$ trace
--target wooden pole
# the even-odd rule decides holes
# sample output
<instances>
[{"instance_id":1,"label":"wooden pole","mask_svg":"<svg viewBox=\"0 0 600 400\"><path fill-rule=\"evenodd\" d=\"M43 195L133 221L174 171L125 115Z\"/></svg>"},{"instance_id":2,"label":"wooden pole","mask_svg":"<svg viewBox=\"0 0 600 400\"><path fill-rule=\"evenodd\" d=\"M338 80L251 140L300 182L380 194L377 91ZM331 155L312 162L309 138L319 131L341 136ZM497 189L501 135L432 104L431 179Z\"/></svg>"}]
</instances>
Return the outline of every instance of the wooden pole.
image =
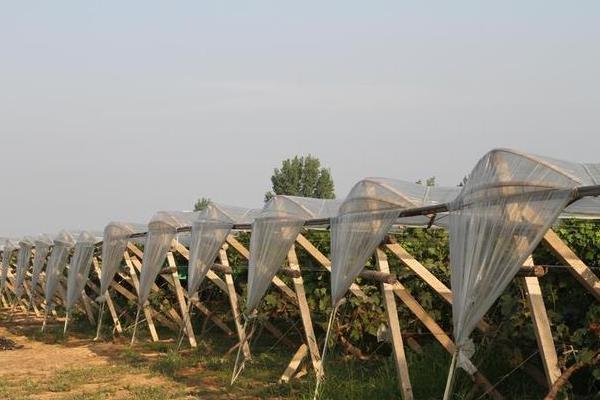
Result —
<instances>
[{"instance_id":1,"label":"wooden pole","mask_svg":"<svg viewBox=\"0 0 600 400\"><path fill-rule=\"evenodd\" d=\"M388 282L382 280L381 286L391 339L398 378L398 384L404 400L413 400L413 394L404 347L398 316L398 313L392 285ZM377 267L380 272L389 274L389 266L387 256L383 250L377 248L376 253L376 263Z\"/></svg>"}]
</instances>

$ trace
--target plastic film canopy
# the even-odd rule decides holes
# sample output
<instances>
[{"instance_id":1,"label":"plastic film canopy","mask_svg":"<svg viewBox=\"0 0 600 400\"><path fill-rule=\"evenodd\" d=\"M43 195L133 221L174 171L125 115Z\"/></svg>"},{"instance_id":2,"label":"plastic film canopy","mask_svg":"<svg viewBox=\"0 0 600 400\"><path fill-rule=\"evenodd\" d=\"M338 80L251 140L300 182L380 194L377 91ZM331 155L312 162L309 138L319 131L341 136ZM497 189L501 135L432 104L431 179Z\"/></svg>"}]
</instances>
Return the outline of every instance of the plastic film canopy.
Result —
<instances>
[{"instance_id":1,"label":"plastic film canopy","mask_svg":"<svg viewBox=\"0 0 600 400\"><path fill-rule=\"evenodd\" d=\"M559 215L570 199L572 188L590 183L584 168L569 164L502 149L491 151L480 160L471 173L459 196L451 206L452 211L449 219L451 284L454 296L453 307L454 336L459 349L464 348L473 329L506 287L538 244L547 230ZM459 365L466 360L471 355L459 353Z\"/></svg>"},{"instance_id":2,"label":"plastic film canopy","mask_svg":"<svg viewBox=\"0 0 600 400\"><path fill-rule=\"evenodd\" d=\"M590 219L600 219L600 197L584 197L569 205L563 212L561 216L567 218ZM583 185L600 185L600 164L576 164L568 163L563 162L559 162L565 168L569 168L581 181ZM549 162L556 162L556 160L549 160Z\"/></svg>"},{"instance_id":3,"label":"plastic film canopy","mask_svg":"<svg viewBox=\"0 0 600 400\"><path fill-rule=\"evenodd\" d=\"M430 222L428 216L397 219L399 211L404 209L445 203L455 198L458 190L454 188L446 188L430 187L414 183L385 178L366 178L355 185L340 208L339 215L331 220L331 255L332 259L331 276L332 304L337 305L361 271L369 258L394 224L420 226L426 225Z\"/></svg>"},{"instance_id":4,"label":"plastic film canopy","mask_svg":"<svg viewBox=\"0 0 600 400\"><path fill-rule=\"evenodd\" d=\"M129 236L135 233L144 232L148 228L144 225L138 224L111 222L104 228L102 250L102 264L100 282L100 296L104 296L110 285L121 263L129 241Z\"/></svg>"},{"instance_id":5,"label":"plastic film canopy","mask_svg":"<svg viewBox=\"0 0 600 400\"><path fill-rule=\"evenodd\" d=\"M303 226L305 221L312 219L330 218L336 215L341 203L335 200L318 199L279 195L272 198L264 207L262 212L257 216L252 225L248 282L248 297L245 311L249 313L255 309L281 265Z\"/></svg>"},{"instance_id":6,"label":"plastic film canopy","mask_svg":"<svg viewBox=\"0 0 600 400\"><path fill-rule=\"evenodd\" d=\"M69 253L75 243L72 236L69 232L62 230L55 238L53 242L54 244L46 269L45 298L47 307L50 307L57 288L68 260Z\"/></svg>"},{"instance_id":7,"label":"plastic film canopy","mask_svg":"<svg viewBox=\"0 0 600 400\"><path fill-rule=\"evenodd\" d=\"M53 246L53 241L48 235L42 234L35 239L35 253L33 263L33 269L31 283L31 294L32 298L35 296L40 274L46 262L46 260L50 250L50 246Z\"/></svg>"},{"instance_id":8,"label":"plastic film canopy","mask_svg":"<svg viewBox=\"0 0 600 400\"><path fill-rule=\"evenodd\" d=\"M192 223L192 233L190 247L190 255L188 273L188 297L192 297L198 290L201 284L217 256L220 248L222 247L234 224L247 224L252 223L256 215L260 214L260 210L220 205L212 202L200 213L197 220Z\"/></svg>"},{"instance_id":9,"label":"plastic film canopy","mask_svg":"<svg viewBox=\"0 0 600 400\"><path fill-rule=\"evenodd\" d=\"M8 275L8 272L10 268L10 263L12 259L14 250L18 249L18 244L12 240L6 238L4 245L2 255L2 272L0 276L0 292L5 288Z\"/></svg>"},{"instance_id":10,"label":"plastic film canopy","mask_svg":"<svg viewBox=\"0 0 600 400\"><path fill-rule=\"evenodd\" d=\"M27 270L29 268L32 251L32 249L35 245L33 238L27 236L19 241L19 250L17 256L17 261L15 286L16 295L18 299L22 296L24 287L23 286L24 281Z\"/></svg>"},{"instance_id":11,"label":"plastic film canopy","mask_svg":"<svg viewBox=\"0 0 600 400\"><path fill-rule=\"evenodd\" d=\"M88 279L90 270L95 248L96 238L91 233L83 231L79 236L75 244L75 250L69 267L68 274L66 308L67 312L73 307L78 300L83 290Z\"/></svg>"},{"instance_id":12,"label":"plastic film canopy","mask_svg":"<svg viewBox=\"0 0 600 400\"><path fill-rule=\"evenodd\" d=\"M140 277L140 286L138 296L138 303L141 307L147 301L152 285L160 271L170 248L171 244L177 233L177 229L186 226L190 226L192 222L197 216L198 212L164 211L155 214L148 225L148 233L145 244Z\"/></svg>"}]
</instances>

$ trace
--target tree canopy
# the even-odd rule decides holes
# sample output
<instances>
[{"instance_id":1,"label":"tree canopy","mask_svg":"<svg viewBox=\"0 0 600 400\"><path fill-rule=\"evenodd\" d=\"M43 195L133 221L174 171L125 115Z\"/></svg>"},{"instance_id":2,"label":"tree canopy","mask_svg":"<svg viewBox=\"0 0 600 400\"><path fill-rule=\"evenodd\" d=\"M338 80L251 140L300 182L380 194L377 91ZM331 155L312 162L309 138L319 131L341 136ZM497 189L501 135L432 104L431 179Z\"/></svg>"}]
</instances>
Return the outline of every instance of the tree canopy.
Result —
<instances>
[{"instance_id":1,"label":"tree canopy","mask_svg":"<svg viewBox=\"0 0 600 400\"><path fill-rule=\"evenodd\" d=\"M194 205L194 211L201 211L205 209L208 205L210 202L210 198L202 197L196 201Z\"/></svg>"},{"instance_id":2,"label":"tree canopy","mask_svg":"<svg viewBox=\"0 0 600 400\"><path fill-rule=\"evenodd\" d=\"M288 195L328 199L335 199L334 184L329 168L321 167L320 160L316 157L309 155L283 160L281 168L275 168L271 180L273 189L265 194L265 202L275 195Z\"/></svg>"}]
</instances>

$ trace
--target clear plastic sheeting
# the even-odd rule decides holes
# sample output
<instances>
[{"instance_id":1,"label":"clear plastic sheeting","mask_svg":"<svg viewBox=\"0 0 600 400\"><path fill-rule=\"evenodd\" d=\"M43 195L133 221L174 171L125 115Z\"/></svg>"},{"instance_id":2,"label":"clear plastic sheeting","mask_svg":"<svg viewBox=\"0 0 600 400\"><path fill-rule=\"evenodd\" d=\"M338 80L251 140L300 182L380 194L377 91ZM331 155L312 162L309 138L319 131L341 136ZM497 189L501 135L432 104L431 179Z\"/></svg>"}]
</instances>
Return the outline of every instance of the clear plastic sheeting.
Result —
<instances>
[{"instance_id":1,"label":"clear plastic sheeting","mask_svg":"<svg viewBox=\"0 0 600 400\"><path fill-rule=\"evenodd\" d=\"M419 184L385 178L366 178L355 185L340 208L339 215L331 220L331 256L332 260L331 277L331 285L333 305L337 305L344 296L348 289L364 267L367 261L393 225L420 226L427 226L431 220L426 216L421 216L397 219L400 210L404 209L445 203L454 199L459 191L455 188L432 187ZM443 216L437 216L435 220L440 221Z\"/></svg>"},{"instance_id":2,"label":"clear plastic sheeting","mask_svg":"<svg viewBox=\"0 0 600 400\"><path fill-rule=\"evenodd\" d=\"M69 254L75 243L74 239L70 233L66 231L61 231L55 238L53 242L54 245L49 258L46 269L45 298L47 307L50 307L58 286L63 275L64 269L67 263Z\"/></svg>"},{"instance_id":3,"label":"clear plastic sheeting","mask_svg":"<svg viewBox=\"0 0 600 400\"><path fill-rule=\"evenodd\" d=\"M136 233L143 232L147 229L145 225L125 223L115 222L111 222L105 227L103 236L102 251L102 258L100 284L100 296L104 296L114 278L119 268L128 244L130 235Z\"/></svg>"},{"instance_id":4,"label":"clear plastic sheeting","mask_svg":"<svg viewBox=\"0 0 600 400\"><path fill-rule=\"evenodd\" d=\"M509 150L493 150L484 156L475 167L456 201L452 203L449 222L451 281L453 293L453 321L456 344L460 350L469 344L469 336L477 324L513 278L551 225L557 218L570 199L574 187L589 184L590 178L584 168L570 164L528 155Z\"/></svg>"},{"instance_id":5,"label":"clear plastic sheeting","mask_svg":"<svg viewBox=\"0 0 600 400\"><path fill-rule=\"evenodd\" d=\"M0 293L5 289L9 270L10 270L10 265L13 255L14 251L18 248L18 244L14 241L6 238L3 248L2 255L2 271L0 277Z\"/></svg>"},{"instance_id":6,"label":"clear plastic sheeting","mask_svg":"<svg viewBox=\"0 0 600 400\"><path fill-rule=\"evenodd\" d=\"M53 241L51 237L45 234L42 234L36 238L34 242L35 246L35 253L33 263L33 268L31 282L31 294L33 298L36 293L36 289L38 285L40 275L43 268L46 262L48 255L50 251L50 247L53 245Z\"/></svg>"},{"instance_id":7,"label":"clear plastic sheeting","mask_svg":"<svg viewBox=\"0 0 600 400\"><path fill-rule=\"evenodd\" d=\"M561 218L590 219L600 219L600 198L596 197L585 197L578 200L572 204L565 208L560 217Z\"/></svg>"},{"instance_id":8,"label":"clear plastic sheeting","mask_svg":"<svg viewBox=\"0 0 600 400\"><path fill-rule=\"evenodd\" d=\"M17 298L21 298L23 294L24 286L23 286L26 274L28 269L29 269L32 249L35 245L33 238L27 236L19 241L19 248L17 256L16 278L15 281L15 290Z\"/></svg>"},{"instance_id":9,"label":"clear plastic sheeting","mask_svg":"<svg viewBox=\"0 0 600 400\"><path fill-rule=\"evenodd\" d=\"M250 313L255 309L284 260L305 222L311 219L331 218L336 215L340 206L340 202L335 200L318 199L279 195L272 198L264 207L261 213L257 216L252 224L252 232L250 246L250 255L248 281L248 297L245 312Z\"/></svg>"},{"instance_id":10,"label":"clear plastic sheeting","mask_svg":"<svg viewBox=\"0 0 600 400\"><path fill-rule=\"evenodd\" d=\"M138 305L142 307L147 300L153 283L154 283L164 263L172 242L177 233L177 229L186 226L190 226L199 213L195 212L182 212L178 211L168 212L157 212L152 218L148 226L148 232L145 244L140 277L140 284L138 296Z\"/></svg>"},{"instance_id":11,"label":"clear plastic sheeting","mask_svg":"<svg viewBox=\"0 0 600 400\"><path fill-rule=\"evenodd\" d=\"M190 249L190 255L188 271L188 284L187 291L190 298L197 292L201 284L217 256L219 251L235 224L248 224L252 223L256 215L260 214L260 210L220 205L212 202L200 213L197 220L193 222Z\"/></svg>"},{"instance_id":12,"label":"clear plastic sheeting","mask_svg":"<svg viewBox=\"0 0 600 400\"><path fill-rule=\"evenodd\" d=\"M88 232L83 231L79 236L75 244L75 249L70 263L68 272L66 308L67 312L72 308L79 299L88 279L92 261L97 240L95 236Z\"/></svg>"},{"instance_id":13,"label":"clear plastic sheeting","mask_svg":"<svg viewBox=\"0 0 600 400\"><path fill-rule=\"evenodd\" d=\"M565 209L560 217L566 218L589 219L600 219L600 197L585 197L576 201ZM580 179L583 185L600 185L600 164L579 164L579 168L571 168L569 169L578 171L577 177Z\"/></svg>"}]
</instances>

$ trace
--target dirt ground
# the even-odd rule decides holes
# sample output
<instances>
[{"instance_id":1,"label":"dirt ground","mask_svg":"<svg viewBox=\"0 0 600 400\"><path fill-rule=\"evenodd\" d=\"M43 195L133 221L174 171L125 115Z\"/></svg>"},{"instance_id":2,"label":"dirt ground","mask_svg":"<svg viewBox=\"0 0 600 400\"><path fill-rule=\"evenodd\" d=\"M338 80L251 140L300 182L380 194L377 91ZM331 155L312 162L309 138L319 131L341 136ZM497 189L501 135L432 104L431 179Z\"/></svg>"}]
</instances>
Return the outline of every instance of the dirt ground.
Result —
<instances>
[{"instance_id":1,"label":"dirt ground","mask_svg":"<svg viewBox=\"0 0 600 400\"><path fill-rule=\"evenodd\" d=\"M126 340L94 342L89 335L71 334L66 340L62 337L60 324L48 326L48 333L40 334L41 320L31 315L26 316L22 313L9 316L6 309L0 313L0 335L15 341L20 348L12 350L0 351L0 399L69 399L73 400L94 399L208 399L239 398L254 399L263 397L229 388L224 381L223 372L213 372L201 365L186 366L172 351L169 355L139 347L132 350Z\"/></svg>"}]
</instances>

